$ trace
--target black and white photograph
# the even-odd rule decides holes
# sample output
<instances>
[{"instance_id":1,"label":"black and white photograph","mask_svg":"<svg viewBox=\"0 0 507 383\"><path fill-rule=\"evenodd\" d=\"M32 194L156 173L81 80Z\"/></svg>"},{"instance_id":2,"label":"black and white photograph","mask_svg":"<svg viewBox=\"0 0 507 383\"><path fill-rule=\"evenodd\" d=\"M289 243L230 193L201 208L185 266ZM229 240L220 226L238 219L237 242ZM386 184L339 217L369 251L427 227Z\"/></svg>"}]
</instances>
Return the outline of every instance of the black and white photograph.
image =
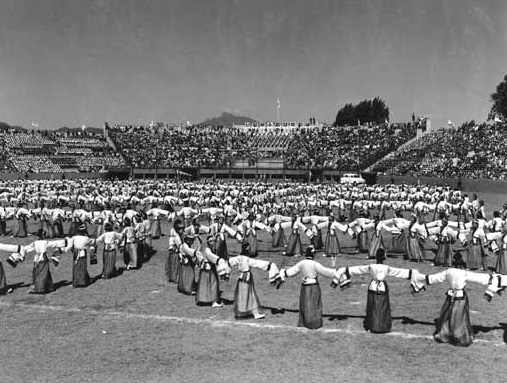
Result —
<instances>
[{"instance_id":1,"label":"black and white photograph","mask_svg":"<svg viewBox=\"0 0 507 383\"><path fill-rule=\"evenodd\" d=\"M286 383L307 382L466 383L502 381L507 371L507 257L507 1L499 0L0 0L0 279L0 383L55 382L203 382Z\"/></svg>"}]
</instances>

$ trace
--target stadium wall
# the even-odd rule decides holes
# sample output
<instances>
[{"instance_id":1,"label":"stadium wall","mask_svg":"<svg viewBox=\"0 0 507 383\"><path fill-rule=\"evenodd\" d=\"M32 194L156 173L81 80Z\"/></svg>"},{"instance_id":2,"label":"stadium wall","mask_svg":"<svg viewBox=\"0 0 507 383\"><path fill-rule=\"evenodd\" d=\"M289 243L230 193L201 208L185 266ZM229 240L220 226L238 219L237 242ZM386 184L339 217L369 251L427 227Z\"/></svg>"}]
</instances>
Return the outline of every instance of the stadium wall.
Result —
<instances>
[{"instance_id":1,"label":"stadium wall","mask_svg":"<svg viewBox=\"0 0 507 383\"><path fill-rule=\"evenodd\" d=\"M107 179L109 175L106 173L41 173L28 173L19 172L15 173L0 173L0 180L18 180L22 179L29 180L66 179Z\"/></svg>"},{"instance_id":2,"label":"stadium wall","mask_svg":"<svg viewBox=\"0 0 507 383\"><path fill-rule=\"evenodd\" d=\"M446 178L424 177L393 176L378 175L377 178L379 184L388 184L393 181L397 184L405 183L408 184L416 184L419 182L420 184L441 185L448 185L452 187L457 187L459 182L458 178ZM465 179L461 179L461 190L472 192L479 192L483 193L487 192L494 193L504 193L507 189L507 182L503 181L486 179L475 179L471 180Z\"/></svg>"}]
</instances>

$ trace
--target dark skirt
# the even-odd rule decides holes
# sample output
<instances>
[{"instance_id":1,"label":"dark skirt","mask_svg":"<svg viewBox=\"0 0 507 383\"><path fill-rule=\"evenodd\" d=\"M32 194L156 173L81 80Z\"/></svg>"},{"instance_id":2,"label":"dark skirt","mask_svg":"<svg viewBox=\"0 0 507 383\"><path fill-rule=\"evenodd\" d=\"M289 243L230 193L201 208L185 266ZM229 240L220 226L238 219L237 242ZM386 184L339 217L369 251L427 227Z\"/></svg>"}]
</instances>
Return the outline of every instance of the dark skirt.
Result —
<instances>
[{"instance_id":1,"label":"dark skirt","mask_svg":"<svg viewBox=\"0 0 507 383\"><path fill-rule=\"evenodd\" d=\"M195 289L196 285L195 280L195 268L193 263L191 262L184 264L180 262L180 267L178 285L178 292L188 295L191 295L195 293Z\"/></svg>"},{"instance_id":2,"label":"dark skirt","mask_svg":"<svg viewBox=\"0 0 507 383\"><path fill-rule=\"evenodd\" d=\"M131 243L125 244L124 248L123 257L124 263L130 270L131 268L135 269L139 268L140 264L139 263L138 250L138 246L136 242Z\"/></svg>"},{"instance_id":3,"label":"dark skirt","mask_svg":"<svg viewBox=\"0 0 507 383\"><path fill-rule=\"evenodd\" d=\"M298 327L305 327L311 329L317 329L323 327L322 312L322 305L321 290L319 284L312 284L310 285L301 285L300 300L300 306Z\"/></svg>"},{"instance_id":4,"label":"dark skirt","mask_svg":"<svg viewBox=\"0 0 507 383\"><path fill-rule=\"evenodd\" d=\"M26 220L24 219L16 219L16 228L14 233L14 237L27 237L27 231Z\"/></svg>"},{"instance_id":5,"label":"dark skirt","mask_svg":"<svg viewBox=\"0 0 507 383\"><path fill-rule=\"evenodd\" d=\"M375 333L387 333L391 331L392 325L391 311L388 286L385 283L385 292L368 290L367 296L366 315L364 326L366 330Z\"/></svg>"},{"instance_id":6,"label":"dark skirt","mask_svg":"<svg viewBox=\"0 0 507 383\"><path fill-rule=\"evenodd\" d=\"M245 238L244 242L245 241L248 242L250 251L250 257L256 257L258 254L258 239L256 235L250 234Z\"/></svg>"},{"instance_id":7,"label":"dark skirt","mask_svg":"<svg viewBox=\"0 0 507 383\"><path fill-rule=\"evenodd\" d=\"M73 277L72 281L73 287L85 287L89 285L90 281L90 277L88 273L87 266L87 256L78 258L77 257L78 252L75 250L73 258L74 262L73 265Z\"/></svg>"},{"instance_id":8,"label":"dark skirt","mask_svg":"<svg viewBox=\"0 0 507 383\"><path fill-rule=\"evenodd\" d=\"M170 249L167 256L165 268L166 277L168 282L177 283L178 283L179 279L179 255L177 251Z\"/></svg>"},{"instance_id":9,"label":"dark skirt","mask_svg":"<svg viewBox=\"0 0 507 383\"><path fill-rule=\"evenodd\" d=\"M255 289L253 277L250 272L250 276L248 281L238 280L235 291L234 310L235 319L251 317L254 313L254 311L260 311L261 306Z\"/></svg>"},{"instance_id":10,"label":"dark skirt","mask_svg":"<svg viewBox=\"0 0 507 383\"><path fill-rule=\"evenodd\" d=\"M434 335L434 339L439 342L446 343L450 343L457 346L467 347L473 342L474 334L470 319L469 306L468 298L465 291L463 298L457 299L447 295L438 320L437 321L437 327Z\"/></svg>"},{"instance_id":11,"label":"dark skirt","mask_svg":"<svg viewBox=\"0 0 507 383\"><path fill-rule=\"evenodd\" d=\"M2 264L0 261L0 294L6 294L9 288L8 287L7 283L4 269Z\"/></svg>"},{"instance_id":12,"label":"dark skirt","mask_svg":"<svg viewBox=\"0 0 507 383\"><path fill-rule=\"evenodd\" d=\"M483 248L482 241L477 241L477 243L473 243L473 238L467 249L467 259L466 263L468 269L475 270L480 268L484 268L484 260L485 254Z\"/></svg>"},{"instance_id":13,"label":"dark skirt","mask_svg":"<svg viewBox=\"0 0 507 383\"><path fill-rule=\"evenodd\" d=\"M46 238L53 238L55 235L54 231L54 227L49 220L41 220L41 227L46 233Z\"/></svg>"},{"instance_id":14,"label":"dark skirt","mask_svg":"<svg viewBox=\"0 0 507 383\"><path fill-rule=\"evenodd\" d=\"M69 237L73 237L76 233L76 229L77 223L75 221L71 221L70 224L68 234Z\"/></svg>"},{"instance_id":15,"label":"dark skirt","mask_svg":"<svg viewBox=\"0 0 507 383\"><path fill-rule=\"evenodd\" d=\"M285 252L285 255L290 256L300 256L303 254L303 250L299 232L291 232Z\"/></svg>"},{"instance_id":16,"label":"dark skirt","mask_svg":"<svg viewBox=\"0 0 507 383\"><path fill-rule=\"evenodd\" d=\"M507 249L502 248L499 253L496 262L495 268L495 272L499 274L507 274Z\"/></svg>"},{"instance_id":17,"label":"dark skirt","mask_svg":"<svg viewBox=\"0 0 507 383\"><path fill-rule=\"evenodd\" d=\"M39 262L35 263L33 269L33 293L40 294L44 294L53 291L53 284L52 277L50 271L50 262L46 254L44 254L43 259Z\"/></svg>"},{"instance_id":18,"label":"dark skirt","mask_svg":"<svg viewBox=\"0 0 507 383\"><path fill-rule=\"evenodd\" d=\"M340 246L338 238L336 235L329 235L329 233L326 237L324 252L327 256L338 256L340 253Z\"/></svg>"},{"instance_id":19,"label":"dark skirt","mask_svg":"<svg viewBox=\"0 0 507 383\"><path fill-rule=\"evenodd\" d=\"M283 228L280 228L272 234L272 247L276 248L279 247L284 247L286 242L286 240L285 233Z\"/></svg>"},{"instance_id":20,"label":"dark skirt","mask_svg":"<svg viewBox=\"0 0 507 383\"><path fill-rule=\"evenodd\" d=\"M421 246L419 237L414 235L409 235L408 239L407 240L407 256L409 260L419 262L423 260L423 255L422 248Z\"/></svg>"},{"instance_id":21,"label":"dark skirt","mask_svg":"<svg viewBox=\"0 0 507 383\"><path fill-rule=\"evenodd\" d=\"M0 218L0 235L6 235L7 233L7 227L6 220L2 218Z\"/></svg>"},{"instance_id":22,"label":"dark skirt","mask_svg":"<svg viewBox=\"0 0 507 383\"><path fill-rule=\"evenodd\" d=\"M317 234L313 237L311 241L313 246L315 250L321 250L325 247L324 246L322 235L322 231L319 229L317 229Z\"/></svg>"},{"instance_id":23,"label":"dark skirt","mask_svg":"<svg viewBox=\"0 0 507 383\"><path fill-rule=\"evenodd\" d=\"M225 239L223 240L219 237L217 237L216 244L216 255L219 257L227 260L229 257L228 252L227 243Z\"/></svg>"},{"instance_id":24,"label":"dark skirt","mask_svg":"<svg viewBox=\"0 0 507 383\"><path fill-rule=\"evenodd\" d=\"M152 232L152 238L155 239L159 239L161 236L161 221L158 219L157 219L152 222L152 228L151 226Z\"/></svg>"},{"instance_id":25,"label":"dark skirt","mask_svg":"<svg viewBox=\"0 0 507 383\"><path fill-rule=\"evenodd\" d=\"M390 253L401 254L405 254L407 249L407 239L406 235L404 231L403 230L400 234L396 235L391 235L390 244L389 242L388 251Z\"/></svg>"},{"instance_id":26,"label":"dark skirt","mask_svg":"<svg viewBox=\"0 0 507 383\"><path fill-rule=\"evenodd\" d=\"M374 232L374 233L370 242L369 247L368 254L368 258L373 259L377 258L376 257L377 250L381 248L385 250L386 247L385 247L382 235L380 233Z\"/></svg>"},{"instance_id":27,"label":"dark skirt","mask_svg":"<svg viewBox=\"0 0 507 383\"><path fill-rule=\"evenodd\" d=\"M364 230L359 233L357 237L358 251L361 253L368 253L369 247L369 243L368 232Z\"/></svg>"},{"instance_id":28,"label":"dark skirt","mask_svg":"<svg viewBox=\"0 0 507 383\"><path fill-rule=\"evenodd\" d=\"M451 245L449 242L439 243L437 250L437 253L434 262L435 265L449 267L452 265L452 254Z\"/></svg>"},{"instance_id":29,"label":"dark skirt","mask_svg":"<svg viewBox=\"0 0 507 383\"><path fill-rule=\"evenodd\" d=\"M209 304L219 301L219 285L218 276L215 265L211 265L211 270L205 270L201 268L199 271L199 279L197 284L196 295L196 304Z\"/></svg>"},{"instance_id":30,"label":"dark skirt","mask_svg":"<svg viewBox=\"0 0 507 383\"><path fill-rule=\"evenodd\" d=\"M137 256L137 260L135 268L140 268L142 263L143 263L147 255L147 246L144 239L140 239L142 240L137 241L136 246Z\"/></svg>"},{"instance_id":31,"label":"dark skirt","mask_svg":"<svg viewBox=\"0 0 507 383\"><path fill-rule=\"evenodd\" d=\"M59 220L54 221L53 226L54 230L53 231L54 237L59 237L61 238L65 236L64 234L63 223L60 218Z\"/></svg>"},{"instance_id":32,"label":"dark skirt","mask_svg":"<svg viewBox=\"0 0 507 383\"><path fill-rule=\"evenodd\" d=\"M103 263L102 278L107 279L112 278L117 275L115 274L117 273L116 266L116 250L104 250L103 255Z\"/></svg>"}]
</instances>

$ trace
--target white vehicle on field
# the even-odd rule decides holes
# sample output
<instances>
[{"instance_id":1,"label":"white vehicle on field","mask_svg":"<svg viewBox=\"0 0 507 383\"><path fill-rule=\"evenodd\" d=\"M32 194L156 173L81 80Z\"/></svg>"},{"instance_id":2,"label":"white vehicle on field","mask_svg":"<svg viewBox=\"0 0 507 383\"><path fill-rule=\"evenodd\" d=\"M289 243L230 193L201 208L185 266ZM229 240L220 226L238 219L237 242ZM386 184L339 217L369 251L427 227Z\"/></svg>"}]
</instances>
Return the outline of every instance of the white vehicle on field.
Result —
<instances>
[{"instance_id":1,"label":"white vehicle on field","mask_svg":"<svg viewBox=\"0 0 507 383\"><path fill-rule=\"evenodd\" d=\"M351 184L355 185L359 184L363 184L366 182L364 178L357 174L351 173L347 173L342 175L340 179L340 183L345 184Z\"/></svg>"}]
</instances>

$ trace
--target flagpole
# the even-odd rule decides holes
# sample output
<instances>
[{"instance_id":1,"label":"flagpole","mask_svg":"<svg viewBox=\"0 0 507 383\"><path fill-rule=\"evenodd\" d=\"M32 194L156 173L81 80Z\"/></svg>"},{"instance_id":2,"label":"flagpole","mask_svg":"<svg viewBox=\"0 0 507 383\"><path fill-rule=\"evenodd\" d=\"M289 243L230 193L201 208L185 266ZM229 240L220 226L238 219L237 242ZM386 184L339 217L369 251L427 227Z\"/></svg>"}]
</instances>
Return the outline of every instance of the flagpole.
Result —
<instances>
[{"instance_id":1,"label":"flagpole","mask_svg":"<svg viewBox=\"0 0 507 383\"><path fill-rule=\"evenodd\" d=\"M280 98L278 96L277 101L277 122L279 125L280 121L280 110L281 106L280 102Z\"/></svg>"}]
</instances>

